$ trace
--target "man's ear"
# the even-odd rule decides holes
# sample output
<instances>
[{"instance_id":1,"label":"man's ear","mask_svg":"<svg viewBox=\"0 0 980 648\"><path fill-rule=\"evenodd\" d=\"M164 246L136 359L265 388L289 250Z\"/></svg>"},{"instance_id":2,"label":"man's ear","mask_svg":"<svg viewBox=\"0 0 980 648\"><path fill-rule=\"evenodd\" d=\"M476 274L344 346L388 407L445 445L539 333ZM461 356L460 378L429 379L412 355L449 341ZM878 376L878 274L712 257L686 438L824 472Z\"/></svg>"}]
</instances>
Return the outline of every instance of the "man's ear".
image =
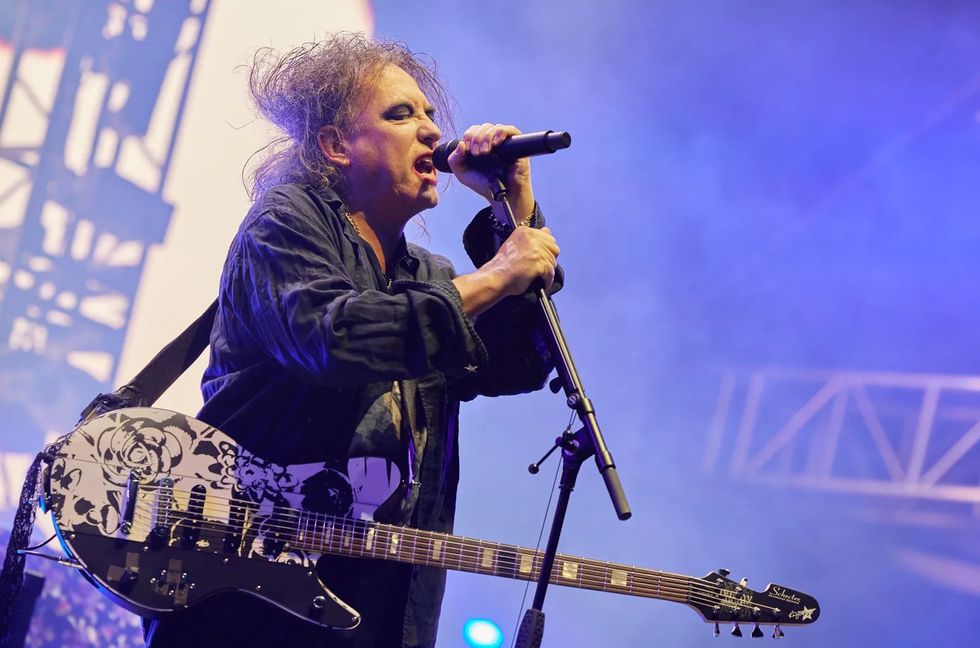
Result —
<instances>
[{"instance_id":1,"label":"man's ear","mask_svg":"<svg viewBox=\"0 0 980 648\"><path fill-rule=\"evenodd\" d=\"M317 135L319 147L321 151L329 163L339 167L347 167L350 163L349 150L336 127L328 125L321 128Z\"/></svg>"}]
</instances>

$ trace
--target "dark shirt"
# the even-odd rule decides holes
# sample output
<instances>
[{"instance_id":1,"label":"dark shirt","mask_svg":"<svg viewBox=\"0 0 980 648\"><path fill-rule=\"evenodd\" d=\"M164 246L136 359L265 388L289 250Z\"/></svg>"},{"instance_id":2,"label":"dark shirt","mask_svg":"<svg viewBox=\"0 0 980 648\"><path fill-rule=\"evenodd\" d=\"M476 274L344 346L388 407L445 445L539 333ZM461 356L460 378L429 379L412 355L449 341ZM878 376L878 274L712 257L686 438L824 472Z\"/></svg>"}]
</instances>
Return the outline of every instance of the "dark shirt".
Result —
<instances>
[{"instance_id":1,"label":"dark shirt","mask_svg":"<svg viewBox=\"0 0 980 648\"><path fill-rule=\"evenodd\" d=\"M202 384L206 404L197 417L227 433L252 453L281 465L328 461L340 466L353 458L374 458L400 477L400 487L375 516L389 522L451 533L458 477L457 427L459 402L480 394L499 395L540 389L551 367L540 330L538 307L529 296L507 298L473 322L463 311L451 262L403 239L386 278L371 248L361 240L345 217L346 207L334 192L283 184L268 191L249 211L230 249L222 275L218 311L211 337L211 359ZM441 569L328 557L331 590L363 614L359 630L343 637L291 619L261 620L242 611L254 604L244 600L218 600L155 625L153 647L219 629L221 640L231 642L230 631L255 640L271 628L277 643L288 635L296 645L349 646L434 646L446 575ZM493 226L489 209L478 214L463 236L467 251L478 266L493 256L506 233ZM536 209L533 226L544 222Z\"/></svg>"}]
</instances>

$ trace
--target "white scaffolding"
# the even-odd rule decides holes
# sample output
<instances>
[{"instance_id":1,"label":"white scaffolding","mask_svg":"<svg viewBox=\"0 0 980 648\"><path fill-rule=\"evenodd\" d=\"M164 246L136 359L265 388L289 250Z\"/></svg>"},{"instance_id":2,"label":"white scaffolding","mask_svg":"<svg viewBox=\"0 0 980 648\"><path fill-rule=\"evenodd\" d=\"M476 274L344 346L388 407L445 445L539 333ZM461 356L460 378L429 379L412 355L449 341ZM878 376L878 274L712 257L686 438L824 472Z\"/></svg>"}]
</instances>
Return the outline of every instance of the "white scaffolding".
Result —
<instances>
[{"instance_id":1,"label":"white scaffolding","mask_svg":"<svg viewBox=\"0 0 980 648\"><path fill-rule=\"evenodd\" d=\"M707 473L727 473L739 479L859 494L957 502L973 505L974 513L980 512L980 377L948 375L871 372L813 372L769 369L724 372L702 464Z\"/></svg>"}]
</instances>

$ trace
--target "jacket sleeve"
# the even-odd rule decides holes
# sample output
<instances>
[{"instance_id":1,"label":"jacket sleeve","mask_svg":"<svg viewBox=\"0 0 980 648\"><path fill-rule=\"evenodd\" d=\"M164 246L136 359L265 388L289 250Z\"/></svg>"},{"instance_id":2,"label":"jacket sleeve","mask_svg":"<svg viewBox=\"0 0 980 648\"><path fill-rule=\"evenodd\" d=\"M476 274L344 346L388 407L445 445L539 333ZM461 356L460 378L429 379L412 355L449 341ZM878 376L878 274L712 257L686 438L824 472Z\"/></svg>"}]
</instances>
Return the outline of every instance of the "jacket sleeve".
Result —
<instances>
[{"instance_id":1,"label":"jacket sleeve","mask_svg":"<svg viewBox=\"0 0 980 648\"><path fill-rule=\"evenodd\" d=\"M549 338L538 301L534 293L530 290L522 295L505 298L477 318L475 327L486 348L488 361L475 372L460 379L454 385L454 395L461 400L469 400L478 395L491 396L530 392L541 388L554 367L549 350ZM479 212L464 232L464 246L475 266L479 267L491 259L513 229L497 222L489 208ZM563 287L564 274L560 265L556 270L555 281L547 292L550 296ZM531 226L539 228L544 226L544 218L536 204Z\"/></svg>"},{"instance_id":2,"label":"jacket sleeve","mask_svg":"<svg viewBox=\"0 0 980 648\"><path fill-rule=\"evenodd\" d=\"M223 290L226 311L239 320L235 327L285 367L320 383L336 386L419 377L437 369L450 376L464 373L464 367L486 363L486 352L471 320L463 313L460 295L452 282L452 267L445 268L445 278L428 282L400 281L393 284L393 294L375 290L357 290L341 251L342 230L299 196L266 200L239 233L235 261Z\"/></svg>"}]
</instances>

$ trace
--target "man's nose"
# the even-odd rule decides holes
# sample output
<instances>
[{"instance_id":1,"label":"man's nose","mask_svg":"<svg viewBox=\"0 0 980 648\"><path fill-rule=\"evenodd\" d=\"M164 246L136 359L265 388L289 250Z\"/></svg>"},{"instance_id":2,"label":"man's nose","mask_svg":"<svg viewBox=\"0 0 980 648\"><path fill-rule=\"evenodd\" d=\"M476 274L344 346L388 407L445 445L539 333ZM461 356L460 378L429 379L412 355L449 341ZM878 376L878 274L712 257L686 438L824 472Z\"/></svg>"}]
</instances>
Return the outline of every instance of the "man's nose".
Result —
<instances>
[{"instance_id":1,"label":"man's nose","mask_svg":"<svg viewBox=\"0 0 980 648\"><path fill-rule=\"evenodd\" d=\"M433 148L441 138L442 134L438 126L430 119L426 117L420 127L419 132L419 139L427 145Z\"/></svg>"}]
</instances>

